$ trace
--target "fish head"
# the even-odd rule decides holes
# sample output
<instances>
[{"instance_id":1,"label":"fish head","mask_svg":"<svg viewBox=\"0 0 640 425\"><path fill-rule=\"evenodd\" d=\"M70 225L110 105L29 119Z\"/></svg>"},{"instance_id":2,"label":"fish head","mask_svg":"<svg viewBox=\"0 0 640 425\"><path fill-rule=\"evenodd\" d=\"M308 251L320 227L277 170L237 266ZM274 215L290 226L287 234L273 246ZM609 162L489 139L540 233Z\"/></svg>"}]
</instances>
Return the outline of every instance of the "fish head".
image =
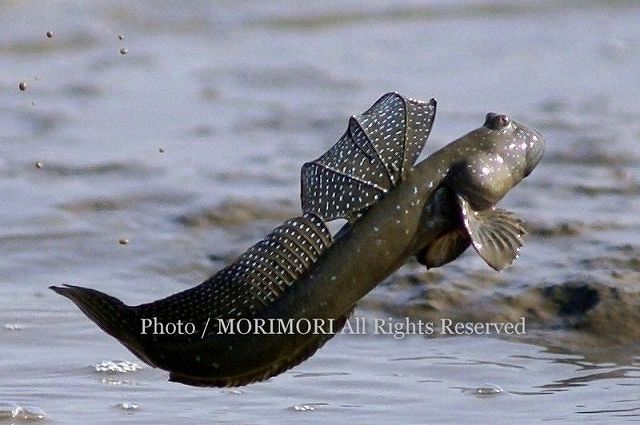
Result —
<instances>
[{"instance_id":1,"label":"fish head","mask_svg":"<svg viewBox=\"0 0 640 425\"><path fill-rule=\"evenodd\" d=\"M494 206L507 192L524 178L529 175L539 162L544 152L544 139L538 132L524 125L510 119L509 115L490 112L486 116L485 122L482 126L468 133L455 142L458 146L457 151L461 153L458 159L452 168L450 178L458 192L466 197L475 210L481 210Z\"/></svg>"}]
</instances>

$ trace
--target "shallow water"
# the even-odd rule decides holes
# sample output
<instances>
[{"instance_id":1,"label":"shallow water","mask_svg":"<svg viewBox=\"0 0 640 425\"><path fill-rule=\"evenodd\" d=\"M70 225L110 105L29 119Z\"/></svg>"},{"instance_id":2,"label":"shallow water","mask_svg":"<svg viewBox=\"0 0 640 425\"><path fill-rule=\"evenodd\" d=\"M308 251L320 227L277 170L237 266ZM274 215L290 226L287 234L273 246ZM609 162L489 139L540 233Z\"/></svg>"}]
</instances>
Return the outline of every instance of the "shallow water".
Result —
<instances>
[{"instance_id":1,"label":"shallow water","mask_svg":"<svg viewBox=\"0 0 640 425\"><path fill-rule=\"evenodd\" d=\"M111 423L123 419L138 423L295 423L299 422L436 423L626 422L640 419L640 215L640 26L640 4L622 1L546 2L503 1L371 2L233 2L108 2L74 3L4 2L0 11L0 298L0 423L24 420L3 418L18 405L44 410L52 423ZM110 360L140 361L86 319L72 304L48 290L48 285L66 283L92 286L134 303L152 300L191 286L224 265L283 220L298 213L299 166L324 152L341 134L350 115L367 109L383 92L394 90L415 98L438 97L438 114L426 154L482 123L486 111L504 111L540 130L547 140L547 152L540 166L500 204L526 219L531 234L519 259L508 269L497 275L470 251L448 266L429 272L411 262L366 297L359 312L368 317L404 316L436 321L443 317L466 321L527 319L528 334L523 338L443 337L439 338L339 335L307 362L270 381L234 390L202 389L166 382L167 373L147 367L120 375L96 371L94 365Z\"/></svg>"}]
</instances>

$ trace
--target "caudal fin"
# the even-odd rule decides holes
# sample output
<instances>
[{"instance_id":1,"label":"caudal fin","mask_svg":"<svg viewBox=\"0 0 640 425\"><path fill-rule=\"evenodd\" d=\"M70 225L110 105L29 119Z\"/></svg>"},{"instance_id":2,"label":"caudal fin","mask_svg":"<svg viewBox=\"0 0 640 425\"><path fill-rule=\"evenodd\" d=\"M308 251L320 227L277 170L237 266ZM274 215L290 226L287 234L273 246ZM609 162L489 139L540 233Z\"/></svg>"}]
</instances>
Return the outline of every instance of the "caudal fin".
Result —
<instances>
[{"instance_id":1,"label":"caudal fin","mask_svg":"<svg viewBox=\"0 0 640 425\"><path fill-rule=\"evenodd\" d=\"M93 289L70 285L65 285L61 286L49 286L53 291L71 300L94 322L103 330L110 335L117 339L141 359L149 363L149 360L141 353L139 337L139 324L135 311L118 299Z\"/></svg>"}]
</instances>

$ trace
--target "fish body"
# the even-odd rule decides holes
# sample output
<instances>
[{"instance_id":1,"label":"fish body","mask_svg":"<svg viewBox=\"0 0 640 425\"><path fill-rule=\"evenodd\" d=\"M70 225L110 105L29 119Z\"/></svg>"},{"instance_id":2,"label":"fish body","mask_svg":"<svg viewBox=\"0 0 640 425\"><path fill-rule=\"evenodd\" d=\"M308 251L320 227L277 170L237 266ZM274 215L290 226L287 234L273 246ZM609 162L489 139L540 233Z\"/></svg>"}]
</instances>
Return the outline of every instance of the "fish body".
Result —
<instances>
[{"instance_id":1,"label":"fish body","mask_svg":"<svg viewBox=\"0 0 640 425\"><path fill-rule=\"evenodd\" d=\"M138 306L127 306L115 298L90 289L72 286L51 288L72 300L96 323L147 363L171 371L171 380L193 385L214 386L234 386L262 380L287 370L309 357L341 328L359 300L413 256L429 268L451 262L470 246L496 271L505 267L517 257L525 231L520 220L512 213L495 208L495 204L538 164L545 146L541 135L501 114L488 113L484 124L415 164L432 128L437 102L421 102L389 92L366 112L350 119L348 129L336 145L318 159L302 166L302 216L287 221L230 265L200 285L158 301ZM332 323L332 332L251 333L245 334L223 332L223 320L245 318L255 320L318 320ZM189 335L141 334L141 321L153 318L163 323L192 322L200 333ZM324 222L339 218L349 221L333 238Z\"/></svg>"}]
</instances>

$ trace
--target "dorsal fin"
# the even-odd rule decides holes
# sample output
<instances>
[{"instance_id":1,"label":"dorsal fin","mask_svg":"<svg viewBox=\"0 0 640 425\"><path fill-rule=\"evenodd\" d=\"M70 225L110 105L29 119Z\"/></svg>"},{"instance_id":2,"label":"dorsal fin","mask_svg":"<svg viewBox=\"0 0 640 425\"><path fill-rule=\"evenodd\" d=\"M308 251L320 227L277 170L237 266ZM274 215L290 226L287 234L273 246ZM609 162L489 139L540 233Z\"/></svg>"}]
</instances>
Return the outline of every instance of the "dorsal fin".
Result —
<instances>
[{"instance_id":1,"label":"dorsal fin","mask_svg":"<svg viewBox=\"0 0 640 425\"><path fill-rule=\"evenodd\" d=\"M403 97L397 93L387 93L362 115L351 117L347 130L335 145L319 158L303 165L301 175L301 198L303 211L313 213L326 221L344 217L353 222L358 212L377 202L390 189L398 184L408 172L422 150L429 134L435 117L436 103L435 99L425 102Z\"/></svg>"},{"instance_id":2,"label":"dorsal fin","mask_svg":"<svg viewBox=\"0 0 640 425\"><path fill-rule=\"evenodd\" d=\"M207 319L242 317L250 317L256 312L270 305L301 277L304 272L312 265L332 242L332 237L324 222L311 213L291 219L275 229L265 239L251 247L231 265L221 270L203 283L195 287L154 302L135 307L143 317L157 317L166 321L187 320L203 324ZM212 320L212 325L218 321Z\"/></svg>"}]
</instances>

